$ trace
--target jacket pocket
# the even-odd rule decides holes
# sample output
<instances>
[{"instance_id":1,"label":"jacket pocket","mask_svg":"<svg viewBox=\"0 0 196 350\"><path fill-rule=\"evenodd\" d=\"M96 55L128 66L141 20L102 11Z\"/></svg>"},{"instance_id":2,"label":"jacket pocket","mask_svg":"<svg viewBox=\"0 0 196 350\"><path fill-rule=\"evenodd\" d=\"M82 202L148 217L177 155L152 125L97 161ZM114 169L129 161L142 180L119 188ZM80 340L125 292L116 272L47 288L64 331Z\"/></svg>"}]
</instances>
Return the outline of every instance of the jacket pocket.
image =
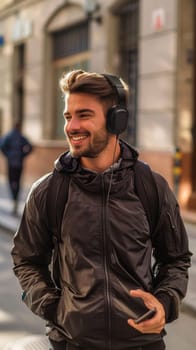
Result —
<instances>
[{"instance_id":1,"label":"jacket pocket","mask_svg":"<svg viewBox=\"0 0 196 350\"><path fill-rule=\"evenodd\" d=\"M78 292L71 284L65 283L65 284L62 291L62 295L61 295L57 310L55 324L62 329L63 333L66 337L66 338L71 340L76 339L78 334L79 328L79 324L76 323L80 322L79 320L79 311L77 306L75 303L75 297L78 293ZM78 319L77 317L78 314Z\"/></svg>"},{"instance_id":2,"label":"jacket pocket","mask_svg":"<svg viewBox=\"0 0 196 350\"><path fill-rule=\"evenodd\" d=\"M117 314L126 313L126 317L135 318L142 314L148 310L141 298L135 298L130 295L130 289L140 289L144 290L144 288L122 265L119 260L115 251L113 249L112 256L112 263L115 274L112 278L112 286L114 298L113 303L116 307L118 309Z\"/></svg>"},{"instance_id":3,"label":"jacket pocket","mask_svg":"<svg viewBox=\"0 0 196 350\"><path fill-rule=\"evenodd\" d=\"M50 288L45 286L43 288L43 284L40 282L31 287L27 292L23 292L22 299L23 301L32 312L44 319L49 321L53 321L55 318L55 316L58 304L60 297L60 292L58 289L54 288Z\"/></svg>"},{"instance_id":4,"label":"jacket pocket","mask_svg":"<svg viewBox=\"0 0 196 350\"><path fill-rule=\"evenodd\" d=\"M75 286L66 283L63 289L63 292L58 305L56 324L58 328L62 330L62 332L69 341L75 344L80 344L81 348L83 346L86 348L90 337L93 342L96 342L98 338L102 338L103 336L105 319L104 318L104 305L103 296L101 295L92 296L87 298L86 295L79 294Z\"/></svg>"},{"instance_id":5,"label":"jacket pocket","mask_svg":"<svg viewBox=\"0 0 196 350\"><path fill-rule=\"evenodd\" d=\"M176 252L177 248L177 229L176 227L174 218L170 212L167 212L167 220L169 229L168 232L168 238L170 246L170 251L172 252Z\"/></svg>"},{"instance_id":6,"label":"jacket pocket","mask_svg":"<svg viewBox=\"0 0 196 350\"><path fill-rule=\"evenodd\" d=\"M176 223L175 215L171 212L167 211L162 218L162 225L160 226L155 239L155 248L159 251L155 251L159 258L164 261L168 259L168 257L173 258L177 256L179 249L181 249L180 234L180 229L179 232Z\"/></svg>"}]
</instances>

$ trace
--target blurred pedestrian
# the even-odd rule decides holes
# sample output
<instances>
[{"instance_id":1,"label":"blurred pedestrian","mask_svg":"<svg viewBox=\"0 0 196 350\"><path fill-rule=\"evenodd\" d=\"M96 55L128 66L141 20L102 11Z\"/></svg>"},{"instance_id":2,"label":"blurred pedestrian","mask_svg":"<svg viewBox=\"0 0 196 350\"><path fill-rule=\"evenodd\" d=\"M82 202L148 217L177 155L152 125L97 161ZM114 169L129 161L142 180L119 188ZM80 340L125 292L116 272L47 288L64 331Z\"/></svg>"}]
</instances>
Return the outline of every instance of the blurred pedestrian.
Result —
<instances>
[{"instance_id":1,"label":"blurred pedestrian","mask_svg":"<svg viewBox=\"0 0 196 350\"><path fill-rule=\"evenodd\" d=\"M20 189L20 184L23 168L24 158L32 152L32 146L29 140L22 134L21 130L21 126L20 122L16 122L12 130L1 138L0 143L0 148L7 160L7 175L9 187L13 201L13 214L17 214L18 205L18 201Z\"/></svg>"}]
</instances>

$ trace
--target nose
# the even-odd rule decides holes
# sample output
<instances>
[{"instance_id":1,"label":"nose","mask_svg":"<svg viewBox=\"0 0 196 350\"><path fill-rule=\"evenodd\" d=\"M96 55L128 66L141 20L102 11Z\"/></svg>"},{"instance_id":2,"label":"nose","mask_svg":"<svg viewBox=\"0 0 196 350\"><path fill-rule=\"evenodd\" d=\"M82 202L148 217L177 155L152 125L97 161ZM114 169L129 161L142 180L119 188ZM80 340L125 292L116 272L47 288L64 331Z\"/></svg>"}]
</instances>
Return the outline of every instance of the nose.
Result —
<instances>
[{"instance_id":1,"label":"nose","mask_svg":"<svg viewBox=\"0 0 196 350\"><path fill-rule=\"evenodd\" d=\"M66 132L72 132L76 131L80 129L80 122L78 118L76 117L72 117L69 121L65 123L65 128Z\"/></svg>"}]
</instances>

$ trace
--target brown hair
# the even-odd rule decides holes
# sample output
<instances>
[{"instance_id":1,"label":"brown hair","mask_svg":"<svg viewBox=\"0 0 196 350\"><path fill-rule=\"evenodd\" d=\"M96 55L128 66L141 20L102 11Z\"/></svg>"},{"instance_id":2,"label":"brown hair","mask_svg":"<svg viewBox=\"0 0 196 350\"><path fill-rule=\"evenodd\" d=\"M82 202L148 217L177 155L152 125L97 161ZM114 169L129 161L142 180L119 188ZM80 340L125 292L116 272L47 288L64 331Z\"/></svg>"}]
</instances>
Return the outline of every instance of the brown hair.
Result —
<instances>
[{"instance_id":1,"label":"brown hair","mask_svg":"<svg viewBox=\"0 0 196 350\"><path fill-rule=\"evenodd\" d=\"M94 95L102 101L109 108L114 105L118 104L118 98L117 91L110 84L107 80L102 74L86 72L78 69L79 70L74 70L68 73L65 73L60 80L60 86L61 90L65 95L70 93L77 92L88 93ZM125 89L126 99L127 101L128 88L126 84L120 79Z\"/></svg>"}]
</instances>

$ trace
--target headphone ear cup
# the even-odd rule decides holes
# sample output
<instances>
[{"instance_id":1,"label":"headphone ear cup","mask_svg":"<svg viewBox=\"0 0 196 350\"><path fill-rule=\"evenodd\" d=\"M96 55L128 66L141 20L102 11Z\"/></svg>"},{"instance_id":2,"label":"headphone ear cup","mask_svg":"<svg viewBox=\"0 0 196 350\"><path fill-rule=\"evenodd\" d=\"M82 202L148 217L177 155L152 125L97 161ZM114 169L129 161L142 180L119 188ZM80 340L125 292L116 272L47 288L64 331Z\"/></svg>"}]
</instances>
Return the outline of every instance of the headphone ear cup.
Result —
<instances>
[{"instance_id":1,"label":"headphone ear cup","mask_svg":"<svg viewBox=\"0 0 196 350\"><path fill-rule=\"evenodd\" d=\"M129 114L127 109L123 107L119 106L114 106L110 108L107 113L106 126L107 129L110 133L118 135L126 130L128 122L128 116Z\"/></svg>"}]
</instances>

